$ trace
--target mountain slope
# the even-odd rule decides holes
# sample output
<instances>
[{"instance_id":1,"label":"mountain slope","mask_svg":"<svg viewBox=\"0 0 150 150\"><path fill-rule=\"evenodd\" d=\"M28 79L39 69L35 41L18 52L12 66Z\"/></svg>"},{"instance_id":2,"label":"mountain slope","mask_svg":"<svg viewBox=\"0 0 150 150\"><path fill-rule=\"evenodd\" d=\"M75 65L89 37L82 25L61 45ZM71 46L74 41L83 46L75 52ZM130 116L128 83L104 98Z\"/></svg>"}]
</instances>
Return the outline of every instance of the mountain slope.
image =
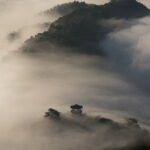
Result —
<instances>
[{"instance_id":1,"label":"mountain slope","mask_svg":"<svg viewBox=\"0 0 150 150\"><path fill-rule=\"evenodd\" d=\"M78 9L82 9L83 8L89 7L89 4L84 3L86 2L81 2L75 1L73 2L71 2L60 5L58 5L51 9L45 11L44 13L48 15L55 16L61 16L59 17L64 16Z\"/></svg>"},{"instance_id":2,"label":"mountain slope","mask_svg":"<svg viewBox=\"0 0 150 150\"><path fill-rule=\"evenodd\" d=\"M51 44L63 47L71 48L70 50L71 52L75 52L89 54L95 54L104 55L104 53L101 49L100 45L100 41L109 33L113 31L118 25L111 27L109 27L101 22L104 20L110 19L112 18L129 20L130 19L140 18L146 16L150 14L150 10L143 5L144 4L139 3L135 0L112 0L112 1L106 4L101 6L95 5L90 5L87 7L79 9L76 10L63 17L60 17L59 19L52 23L48 31L39 34L33 38L28 40L23 48L26 51L39 51L42 47L42 50L51 50L50 44L51 46Z\"/></svg>"}]
</instances>

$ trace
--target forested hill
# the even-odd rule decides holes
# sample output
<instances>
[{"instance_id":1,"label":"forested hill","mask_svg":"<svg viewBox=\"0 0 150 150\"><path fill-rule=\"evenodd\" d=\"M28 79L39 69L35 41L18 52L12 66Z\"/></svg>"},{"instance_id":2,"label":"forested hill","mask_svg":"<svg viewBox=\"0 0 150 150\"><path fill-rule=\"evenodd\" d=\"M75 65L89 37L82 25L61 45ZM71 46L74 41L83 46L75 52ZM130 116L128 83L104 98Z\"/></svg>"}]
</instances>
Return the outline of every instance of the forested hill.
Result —
<instances>
[{"instance_id":1,"label":"forested hill","mask_svg":"<svg viewBox=\"0 0 150 150\"><path fill-rule=\"evenodd\" d=\"M32 52L41 51L52 51L51 45L55 45L60 47L64 47L64 49L55 50L58 51L64 51L69 49L70 52L73 52L89 54L94 54L105 55L105 52L102 51L100 43L108 33L112 32L118 25L112 27L108 26L103 23L102 24L103 20L116 19L121 19L126 20L135 19L147 16L150 14L150 10L142 4L138 2L135 0L111 0L110 2L104 5L89 5L82 2L81 3L75 2L67 4L62 5L62 8L66 8L72 6L77 6L79 5L79 9L74 9L68 13L64 16L59 18L59 19L52 23L48 31L39 34L34 37L34 38L27 40L23 48L24 51ZM60 11L61 5L58 7Z\"/></svg>"},{"instance_id":2,"label":"forested hill","mask_svg":"<svg viewBox=\"0 0 150 150\"><path fill-rule=\"evenodd\" d=\"M63 16L68 14L78 9L86 8L87 7L92 6L84 2L73 1L75 2L71 2L55 6L55 7L45 11L43 12L47 15L59 16Z\"/></svg>"}]
</instances>

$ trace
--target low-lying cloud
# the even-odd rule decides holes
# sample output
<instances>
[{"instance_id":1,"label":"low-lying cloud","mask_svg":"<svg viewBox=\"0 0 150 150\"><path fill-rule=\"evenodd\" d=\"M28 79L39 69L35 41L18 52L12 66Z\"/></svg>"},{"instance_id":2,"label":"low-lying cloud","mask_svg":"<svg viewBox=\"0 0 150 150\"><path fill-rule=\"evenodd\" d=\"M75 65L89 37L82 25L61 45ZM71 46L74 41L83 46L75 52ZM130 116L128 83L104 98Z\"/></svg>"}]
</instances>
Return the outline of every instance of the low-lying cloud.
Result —
<instances>
[{"instance_id":1,"label":"low-lying cloud","mask_svg":"<svg viewBox=\"0 0 150 150\"><path fill-rule=\"evenodd\" d=\"M94 116L100 115L108 117L120 122L122 122L127 117L135 117L139 119L141 125L145 128L148 123L149 118L148 113L149 108L147 101L141 102L145 96L140 93L132 84L123 79L119 74L105 69L107 63L101 62L96 57L78 56L71 56L69 57L61 55L57 56L46 54L32 54L28 56L17 54L17 56L7 58L1 67L2 74L1 79L1 97L6 101L2 101L1 116L3 123L0 125L1 131L5 136L1 137L1 147L6 150L10 148L10 144L12 149L41 149L43 146L46 150L50 148L57 149L74 149L81 148L86 150L90 148L95 149L116 149L124 147L138 147L139 143L144 146L149 138L143 130L139 129L127 129L121 124L121 131L118 126L97 124L95 117L85 118L89 115ZM53 107L63 113L62 120L57 122L49 121L43 118L44 113L49 107ZM74 118L70 118L70 110L69 106L76 103L82 104L84 107L84 112L88 115L78 120ZM144 139L139 138L143 136L148 138ZM123 143L122 142L127 138L128 140ZM113 144L118 141L117 145ZM107 143L103 142L107 139ZM146 111L143 111L143 107Z\"/></svg>"},{"instance_id":2,"label":"low-lying cloud","mask_svg":"<svg viewBox=\"0 0 150 150\"><path fill-rule=\"evenodd\" d=\"M130 78L130 80L140 85L139 86L139 87L143 87L145 92L147 91L148 92L149 90L148 85L149 87L149 82L148 78L150 69L149 66L150 61L149 63L150 58L149 45L148 38L149 40L149 17L140 20L136 20L129 22L129 26L123 30L122 30L109 34L108 38L104 41L104 47L108 53L113 62L114 66L117 66L122 73L127 77L125 78Z\"/></svg>"}]
</instances>

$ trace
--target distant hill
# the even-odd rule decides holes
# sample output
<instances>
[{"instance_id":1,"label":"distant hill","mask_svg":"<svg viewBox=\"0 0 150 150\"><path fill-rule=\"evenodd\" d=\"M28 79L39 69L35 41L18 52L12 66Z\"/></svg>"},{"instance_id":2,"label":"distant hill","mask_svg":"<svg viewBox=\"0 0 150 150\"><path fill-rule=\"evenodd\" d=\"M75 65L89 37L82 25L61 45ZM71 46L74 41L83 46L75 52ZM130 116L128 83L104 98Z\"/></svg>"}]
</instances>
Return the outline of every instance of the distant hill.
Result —
<instances>
[{"instance_id":1,"label":"distant hill","mask_svg":"<svg viewBox=\"0 0 150 150\"><path fill-rule=\"evenodd\" d=\"M82 8L78 7L81 9L76 9L70 13L64 16L59 18L59 19L52 23L48 31L41 33L37 35L34 38L27 40L23 48L24 51L38 51L42 49L43 50L51 50L51 47L49 47L51 44L67 48L71 48L70 50L71 52L75 52L89 54L94 54L105 55L100 46L100 42L108 33L112 32L115 28L115 26L111 27L111 28L106 26L106 25L101 23L101 21L113 18L119 19L123 19L127 20L131 19L140 18L145 16L150 15L150 10L140 3L135 0L110 0L112 1L104 5L99 6L97 5L90 5L83 3L82 5L87 6ZM79 3L79 6L81 6L81 3L75 2L71 3L62 5L62 8L69 6L69 8L75 4L76 7ZM61 10L61 6L59 6L59 10Z\"/></svg>"},{"instance_id":2,"label":"distant hill","mask_svg":"<svg viewBox=\"0 0 150 150\"><path fill-rule=\"evenodd\" d=\"M145 16L149 14L150 14L149 9L145 6L142 4L138 2L136 1L138 0L111 0L109 4L104 5L102 12L103 10L103 16L108 17L123 18L128 19L133 18L137 18Z\"/></svg>"},{"instance_id":3,"label":"distant hill","mask_svg":"<svg viewBox=\"0 0 150 150\"><path fill-rule=\"evenodd\" d=\"M78 9L80 9L84 8L89 7L89 4L84 3L86 2L81 2L76 1L68 3L67 3L60 5L55 6L55 7L48 10L44 12L45 14L50 15L59 16L63 16L68 14Z\"/></svg>"}]
</instances>

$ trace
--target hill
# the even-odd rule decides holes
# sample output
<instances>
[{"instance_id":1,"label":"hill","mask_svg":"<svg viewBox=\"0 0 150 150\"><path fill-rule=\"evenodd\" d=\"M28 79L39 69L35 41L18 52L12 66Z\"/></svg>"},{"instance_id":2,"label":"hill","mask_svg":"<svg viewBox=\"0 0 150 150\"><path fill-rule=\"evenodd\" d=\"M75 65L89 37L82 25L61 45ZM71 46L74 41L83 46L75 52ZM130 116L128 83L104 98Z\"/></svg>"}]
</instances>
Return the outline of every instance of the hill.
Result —
<instances>
[{"instance_id":1,"label":"hill","mask_svg":"<svg viewBox=\"0 0 150 150\"><path fill-rule=\"evenodd\" d=\"M103 20L114 19L122 19L127 20L139 18L144 17L150 14L150 10L140 3L135 0L112 0L112 1L104 5L99 6L97 5L90 5L83 3L83 5L89 6L83 8L77 9L74 11L64 16L59 18L59 19L52 23L48 31L41 33L37 35L33 38L27 40L23 48L24 51L34 51L45 50L51 51L52 50L51 45L56 45L60 47L64 47L63 52L64 50L68 51L68 47L70 52L74 52L88 54L94 54L105 55L105 52L102 51L100 45L100 41L103 40L106 35L114 30L118 25L112 26L114 27L109 27L103 23L102 24ZM65 6L72 6L71 3L68 5L63 5L62 9Z\"/></svg>"},{"instance_id":2,"label":"hill","mask_svg":"<svg viewBox=\"0 0 150 150\"><path fill-rule=\"evenodd\" d=\"M89 6L89 4L84 3L86 2L81 2L76 1L72 2L71 2L55 6L55 7L45 11L44 13L48 15L57 16L63 16L68 14L78 9L80 9L85 8Z\"/></svg>"}]
</instances>

